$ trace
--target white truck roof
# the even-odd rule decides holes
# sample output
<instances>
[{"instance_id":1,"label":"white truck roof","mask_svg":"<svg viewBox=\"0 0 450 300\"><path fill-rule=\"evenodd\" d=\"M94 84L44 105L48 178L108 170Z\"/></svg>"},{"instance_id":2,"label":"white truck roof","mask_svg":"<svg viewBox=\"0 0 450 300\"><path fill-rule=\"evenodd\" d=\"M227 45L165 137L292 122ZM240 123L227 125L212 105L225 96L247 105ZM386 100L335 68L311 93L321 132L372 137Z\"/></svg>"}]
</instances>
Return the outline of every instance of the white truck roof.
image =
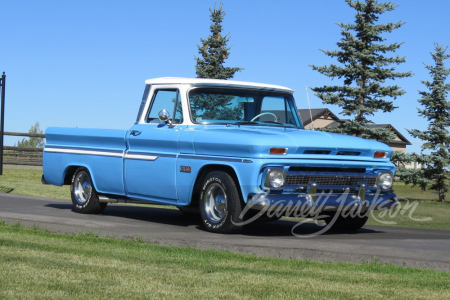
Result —
<instances>
[{"instance_id":1,"label":"white truck roof","mask_svg":"<svg viewBox=\"0 0 450 300\"><path fill-rule=\"evenodd\" d=\"M279 91L287 92L292 94L295 91L286 87L275 85L250 82L218 79L188 78L173 77L164 77L160 78L149 79L144 82L149 85L170 84L186 84L196 86L214 86L241 87L260 88Z\"/></svg>"}]
</instances>

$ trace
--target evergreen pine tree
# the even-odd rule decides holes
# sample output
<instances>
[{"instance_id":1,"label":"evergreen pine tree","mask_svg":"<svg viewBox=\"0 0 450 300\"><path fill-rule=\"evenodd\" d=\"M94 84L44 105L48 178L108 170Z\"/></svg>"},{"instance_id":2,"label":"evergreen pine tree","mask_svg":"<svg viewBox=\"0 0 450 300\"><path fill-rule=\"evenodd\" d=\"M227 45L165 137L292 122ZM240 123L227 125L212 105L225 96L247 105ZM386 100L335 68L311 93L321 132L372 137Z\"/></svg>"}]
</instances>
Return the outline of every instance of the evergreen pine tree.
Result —
<instances>
[{"instance_id":1,"label":"evergreen pine tree","mask_svg":"<svg viewBox=\"0 0 450 300\"><path fill-rule=\"evenodd\" d=\"M237 67L224 67L223 65L225 61L229 56L229 51L231 47L227 47L227 43L230 38L228 35L222 36L221 34L222 28L221 24L226 13L222 9L222 3L220 3L219 8L210 9L212 23L210 27L211 35L206 40L201 38L201 45L197 45L199 53L203 58L195 58L197 62L196 65L196 73L198 78L227 79L233 78L236 72L243 70L243 68Z\"/></svg>"},{"instance_id":2,"label":"evergreen pine tree","mask_svg":"<svg viewBox=\"0 0 450 300\"><path fill-rule=\"evenodd\" d=\"M340 50L331 51L321 50L327 55L337 60L341 65L318 66L312 65L313 69L333 79L343 79L343 85L336 85L311 88L325 104L339 105L342 109L341 114L354 118L344 123L333 131L386 142L394 138L393 134L385 129L369 127L372 122L367 118L380 110L384 113L392 111L396 108L388 98L395 99L405 93L399 86L385 84L386 80L411 76L411 72L395 72L395 65L405 62L405 57L386 55L390 52L395 52L403 43L382 44L386 40L383 35L401 27L404 23L400 22L383 24L377 24L379 15L394 10L396 6L392 2L384 3L373 0L358 1L344 0L356 11L354 24L338 24L341 28L342 39L337 44Z\"/></svg>"},{"instance_id":3,"label":"evergreen pine tree","mask_svg":"<svg viewBox=\"0 0 450 300\"><path fill-rule=\"evenodd\" d=\"M449 171L450 163L450 136L448 128L450 127L450 103L447 99L447 95L450 90L450 83L446 83L447 76L450 74L450 69L445 67L444 61L450 57L446 52L447 48L445 48L441 45L435 44L435 52L431 54L436 66L425 65L432 77L432 81L421 81L427 87L428 91L420 91L422 98L418 100L424 108L419 110L419 115L427 119L429 123L427 130L421 131L416 129L407 131L414 137L424 141L421 155L415 155L415 160L423 167L418 170L402 170L402 177L406 183L412 183L419 186L424 190L428 187L439 195L439 201L445 202L445 194L448 190L450 182L450 175ZM429 153L424 155L424 151Z\"/></svg>"}]
</instances>

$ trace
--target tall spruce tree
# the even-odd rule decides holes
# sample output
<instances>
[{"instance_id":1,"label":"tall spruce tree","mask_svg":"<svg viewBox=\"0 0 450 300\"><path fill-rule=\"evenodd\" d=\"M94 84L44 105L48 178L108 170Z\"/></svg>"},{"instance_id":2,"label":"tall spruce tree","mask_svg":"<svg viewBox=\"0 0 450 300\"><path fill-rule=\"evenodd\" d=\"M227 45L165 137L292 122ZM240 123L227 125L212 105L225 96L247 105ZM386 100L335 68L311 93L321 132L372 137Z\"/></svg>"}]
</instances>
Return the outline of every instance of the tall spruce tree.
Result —
<instances>
[{"instance_id":1,"label":"tall spruce tree","mask_svg":"<svg viewBox=\"0 0 450 300\"><path fill-rule=\"evenodd\" d=\"M450 136L448 128L450 127L450 103L447 98L448 93L450 90L450 83L446 83L446 79L450 73L450 69L445 67L444 61L450 57L446 52L447 48L435 43L435 52L430 54L436 64L433 66L425 65L432 77L432 81L422 81L428 90L419 92L422 97L419 101L424 109L418 109L419 115L427 119L428 123L427 130L421 131L416 129L407 131L414 137L423 140L422 151L420 155L414 155L413 160L417 161L423 167L421 169L411 170L406 169L401 171L401 176L405 183L412 183L419 186L424 190L428 187L439 195L439 201L445 202L445 194L448 190L450 182L450 175L449 171L450 163Z\"/></svg>"},{"instance_id":2,"label":"tall spruce tree","mask_svg":"<svg viewBox=\"0 0 450 300\"><path fill-rule=\"evenodd\" d=\"M342 38L337 44L340 50L331 51L321 50L327 55L337 60L341 65L318 66L312 65L313 69L333 79L342 79L344 84L311 88L325 104L339 105L342 109L340 113L354 118L349 121L343 123L333 131L386 142L394 138L393 134L386 129L370 127L371 122L368 117L379 111L386 113L392 111L396 108L388 98L395 99L405 93L398 85L386 85L385 80L411 76L411 72L395 72L395 66L404 62L406 58L387 54L398 50L402 43L382 44L386 40L383 35L401 27L404 23L400 22L383 24L378 24L379 15L395 9L396 5L390 2L382 3L375 0L357 1L345 0L349 6L356 10L355 24L348 24L340 23Z\"/></svg>"},{"instance_id":3,"label":"tall spruce tree","mask_svg":"<svg viewBox=\"0 0 450 300\"><path fill-rule=\"evenodd\" d=\"M227 79L233 78L236 72L243 70L243 68L237 67L224 67L223 65L225 61L229 56L229 51L231 47L227 47L227 43L230 38L228 34L224 36L221 35L222 28L222 24L221 24L226 13L222 9L222 3L220 3L218 8L210 9L212 23L210 27L211 35L206 40L201 38L201 45L197 45L199 53L203 58L199 58L195 57L196 62L196 73L198 78Z\"/></svg>"}]
</instances>

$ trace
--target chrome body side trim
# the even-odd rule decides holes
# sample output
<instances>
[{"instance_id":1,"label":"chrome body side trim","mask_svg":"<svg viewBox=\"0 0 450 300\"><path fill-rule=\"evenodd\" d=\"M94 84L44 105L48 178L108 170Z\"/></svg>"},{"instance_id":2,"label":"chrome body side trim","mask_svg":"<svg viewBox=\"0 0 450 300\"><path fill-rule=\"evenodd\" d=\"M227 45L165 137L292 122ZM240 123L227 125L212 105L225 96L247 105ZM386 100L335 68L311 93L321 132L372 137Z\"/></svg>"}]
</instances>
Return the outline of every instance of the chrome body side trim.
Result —
<instances>
[{"instance_id":1,"label":"chrome body side trim","mask_svg":"<svg viewBox=\"0 0 450 300\"><path fill-rule=\"evenodd\" d=\"M43 152L59 153L68 154L72 154L93 155L106 156L117 157L123 157L123 151L113 151L93 150L89 150L70 148L64 148L45 147Z\"/></svg>"},{"instance_id":2,"label":"chrome body side trim","mask_svg":"<svg viewBox=\"0 0 450 300\"><path fill-rule=\"evenodd\" d=\"M253 161L248 159L240 158L220 157L216 156L196 155L191 154L187 155L185 154L182 154L178 155L178 158L187 159L208 160L223 161L229 162L248 163L253 163Z\"/></svg>"},{"instance_id":3,"label":"chrome body side trim","mask_svg":"<svg viewBox=\"0 0 450 300\"><path fill-rule=\"evenodd\" d=\"M143 160L155 161L159 156L154 155L140 154L135 154L125 153L124 158L126 159Z\"/></svg>"}]
</instances>

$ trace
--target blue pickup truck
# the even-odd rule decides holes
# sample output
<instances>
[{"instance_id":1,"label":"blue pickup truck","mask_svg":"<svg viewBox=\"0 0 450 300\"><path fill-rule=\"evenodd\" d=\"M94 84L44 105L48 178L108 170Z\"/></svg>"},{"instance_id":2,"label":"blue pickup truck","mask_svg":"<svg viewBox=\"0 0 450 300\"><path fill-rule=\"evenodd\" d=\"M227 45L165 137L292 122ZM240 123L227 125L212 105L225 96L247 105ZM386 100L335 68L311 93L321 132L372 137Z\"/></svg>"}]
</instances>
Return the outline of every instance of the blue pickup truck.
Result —
<instances>
[{"instance_id":1,"label":"blue pickup truck","mask_svg":"<svg viewBox=\"0 0 450 300\"><path fill-rule=\"evenodd\" d=\"M395 167L389 160L392 150L386 144L356 137L304 129L293 97L293 90L282 86L225 80L176 78L159 78L147 80L136 121L130 130L66 128L48 128L45 133L46 139L43 156L43 182L59 186L69 184L74 212L100 214L110 202L133 202L172 205L187 213L198 212L206 230L219 233L237 233L247 221L256 217L266 220L273 220L296 210L312 216L323 215L326 222L336 228L355 231L365 224L368 215L363 213L375 209L390 209L398 203L392 188ZM356 208L361 214L345 214L340 212Z\"/></svg>"}]
</instances>

